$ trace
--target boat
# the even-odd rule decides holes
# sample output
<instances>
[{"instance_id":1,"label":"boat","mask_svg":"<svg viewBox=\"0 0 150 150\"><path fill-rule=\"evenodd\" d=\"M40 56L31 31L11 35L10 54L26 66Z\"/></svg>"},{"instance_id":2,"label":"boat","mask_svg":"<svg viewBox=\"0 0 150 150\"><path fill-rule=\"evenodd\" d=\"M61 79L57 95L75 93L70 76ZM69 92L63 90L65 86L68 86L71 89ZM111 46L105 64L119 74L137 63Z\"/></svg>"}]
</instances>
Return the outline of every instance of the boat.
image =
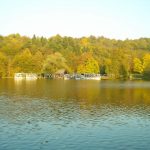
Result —
<instances>
[{"instance_id":1,"label":"boat","mask_svg":"<svg viewBox=\"0 0 150 150\"><path fill-rule=\"evenodd\" d=\"M77 80L101 80L101 75L99 74L76 74L74 78Z\"/></svg>"},{"instance_id":2,"label":"boat","mask_svg":"<svg viewBox=\"0 0 150 150\"><path fill-rule=\"evenodd\" d=\"M26 74L24 73L15 73L14 78L16 80L21 80L26 79Z\"/></svg>"},{"instance_id":3,"label":"boat","mask_svg":"<svg viewBox=\"0 0 150 150\"><path fill-rule=\"evenodd\" d=\"M72 78L71 77L69 74L65 74L64 76L64 80L68 80Z\"/></svg>"},{"instance_id":4,"label":"boat","mask_svg":"<svg viewBox=\"0 0 150 150\"><path fill-rule=\"evenodd\" d=\"M36 80L38 78L37 74L31 73L15 73L14 78L16 80Z\"/></svg>"},{"instance_id":5,"label":"boat","mask_svg":"<svg viewBox=\"0 0 150 150\"><path fill-rule=\"evenodd\" d=\"M80 74L76 74L74 77L75 80L84 80L85 79L84 75Z\"/></svg>"},{"instance_id":6,"label":"boat","mask_svg":"<svg viewBox=\"0 0 150 150\"><path fill-rule=\"evenodd\" d=\"M85 74L84 77L85 75L85 80L101 80L101 75L99 74Z\"/></svg>"},{"instance_id":7,"label":"boat","mask_svg":"<svg viewBox=\"0 0 150 150\"><path fill-rule=\"evenodd\" d=\"M38 78L37 74L31 73L26 73L26 80L36 80Z\"/></svg>"}]
</instances>

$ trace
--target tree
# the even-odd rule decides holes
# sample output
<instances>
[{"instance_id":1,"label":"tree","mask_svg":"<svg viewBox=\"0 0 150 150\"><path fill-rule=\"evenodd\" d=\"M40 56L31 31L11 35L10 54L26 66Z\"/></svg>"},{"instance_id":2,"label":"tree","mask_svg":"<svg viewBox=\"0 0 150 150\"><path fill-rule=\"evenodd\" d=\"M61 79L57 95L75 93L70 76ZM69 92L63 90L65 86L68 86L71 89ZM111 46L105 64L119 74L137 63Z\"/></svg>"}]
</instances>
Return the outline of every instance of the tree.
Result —
<instances>
[{"instance_id":1,"label":"tree","mask_svg":"<svg viewBox=\"0 0 150 150\"><path fill-rule=\"evenodd\" d=\"M125 50L118 49L114 49L110 51L107 59L107 56L104 60L105 69L106 74L112 78L115 78L126 77L128 73L128 56L125 51Z\"/></svg>"},{"instance_id":2,"label":"tree","mask_svg":"<svg viewBox=\"0 0 150 150\"><path fill-rule=\"evenodd\" d=\"M134 73L136 72L140 74L144 74L144 71L148 71L148 68L150 60L150 38L143 38L135 40L118 40L110 39L103 37L96 37L92 36L79 38L65 37L58 35L48 38L34 36L31 38L17 34L12 34L7 36L0 36L0 51L3 57L1 62L1 66L6 63L4 57L7 59L7 65L4 65L6 69L1 69L1 73L4 76L11 76L15 72L30 72L41 73L46 65L50 61L46 60L47 56L50 56L51 61L52 61L51 57L55 57L55 63L54 62L46 66L51 66L50 68L56 70L59 68L68 68L69 72L71 67L71 72L94 72L93 66L97 66L97 61L99 66L94 68L100 68L100 73L105 74L115 77L113 78L127 77L130 73ZM60 61L62 62L66 62L61 64L56 58L57 57L54 52L61 54L60 58L64 58ZM90 65L95 63L95 65ZM99 69L97 69L99 73Z\"/></svg>"},{"instance_id":3,"label":"tree","mask_svg":"<svg viewBox=\"0 0 150 150\"><path fill-rule=\"evenodd\" d=\"M33 69L34 65L32 59L32 55L29 49L25 49L21 54L16 55L13 61L13 65L15 69L15 72L23 72L28 73L33 72Z\"/></svg>"},{"instance_id":4,"label":"tree","mask_svg":"<svg viewBox=\"0 0 150 150\"><path fill-rule=\"evenodd\" d=\"M32 60L33 69L32 72L37 73L41 73L42 71L43 64L44 58L44 57L40 51L38 51L34 54L36 55L33 55Z\"/></svg>"},{"instance_id":5,"label":"tree","mask_svg":"<svg viewBox=\"0 0 150 150\"><path fill-rule=\"evenodd\" d=\"M150 77L150 54L146 54L143 58L143 66L144 70L143 68L143 73L144 79L148 79L149 81Z\"/></svg>"},{"instance_id":6,"label":"tree","mask_svg":"<svg viewBox=\"0 0 150 150\"><path fill-rule=\"evenodd\" d=\"M148 65L150 65L150 54L145 54L143 58L143 68L147 68Z\"/></svg>"},{"instance_id":7,"label":"tree","mask_svg":"<svg viewBox=\"0 0 150 150\"><path fill-rule=\"evenodd\" d=\"M143 73L143 66L142 61L138 58L134 58L134 62L133 60L134 64L134 72L141 73Z\"/></svg>"},{"instance_id":8,"label":"tree","mask_svg":"<svg viewBox=\"0 0 150 150\"><path fill-rule=\"evenodd\" d=\"M6 56L2 53L0 51L0 77L8 76L7 75L7 70L8 60Z\"/></svg>"},{"instance_id":9,"label":"tree","mask_svg":"<svg viewBox=\"0 0 150 150\"><path fill-rule=\"evenodd\" d=\"M70 70L66 62L66 60L62 55L62 54L57 52L53 54L47 56L46 60L44 61L43 68L43 72L45 73L49 73L53 74L54 73L60 69L64 69L68 71L70 71Z\"/></svg>"},{"instance_id":10,"label":"tree","mask_svg":"<svg viewBox=\"0 0 150 150\"><path fill-rule=\"evenodd\" d=\"M91 54L86 53L81 56L81 61L77 68L77 72L80 73L99 73L99 66L97 61L93 58Z\"/></svg>"},{"instance_id":11,"label":"tree","mask_svg":"<svg viewBox=\"0 0 150 150\"><path fill-rule=\"evenodd\" d=\"M143 78L147 80L150 80L150 65L149 65L144 69L143 74Z\"/></svg>"}]
</instances>

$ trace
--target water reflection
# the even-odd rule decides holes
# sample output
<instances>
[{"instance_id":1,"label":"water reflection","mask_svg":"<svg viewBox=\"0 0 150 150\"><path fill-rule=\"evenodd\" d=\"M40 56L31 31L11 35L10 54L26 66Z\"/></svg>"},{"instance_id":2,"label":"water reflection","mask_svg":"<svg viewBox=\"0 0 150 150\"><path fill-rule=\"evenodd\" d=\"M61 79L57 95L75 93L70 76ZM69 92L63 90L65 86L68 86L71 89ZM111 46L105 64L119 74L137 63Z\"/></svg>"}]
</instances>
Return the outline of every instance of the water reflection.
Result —
<instances>
[{"instance_id":1,"label":"water reflection","mask_svg":"<svg viewBox=\"0 0 150 150\"><path fill-rule=\"evenodd\" d=\"M105 104L109 103L119 105L129 105L144 104L149 105L150 103L150 91L149 93L150 87L150 82L126 82L102 81L98 82L92 81L74 81L52 80L41 80L27 81L23 80L21 81L9 80L5 79L7 80L0 80L0 94L5 94L8 96L15 97L19 97L26 96L31 98L52 99L58 100L69 101L71 99L81 104L83 103L89 105Z\"/></svg>"},{"instance_id":2,"label":"water reflection","mask_svg":"<svg viewBox=\"0 0 150 150\"><path fill-rule=\"evenodd\" d=\"M13 149L47 149L45 150L51 149L85 149L126 149L127 147L133 149L148 149L150 146L149 142L150 134L148 131L150 130L150 86L149 82L130 82L108 81L102 81L98 82L92 81L73 81L51 80L21 81L17 82L11 79L0 80L0 141L1 148L6 150Z\"/></svg>"},{"instance_id":3,"label":"water reflection","mask_svg":"<svg viewBox=\"0 0 150 150\"><path fill-rule=\"evenodd\" d=\"M52 118L55 119L65 118L67 117L72 119L76 117L82 119L82 117L88 118L100 116L108 116L112 117L112 114L116 116L116 113L120 114L125 112L126 115L133 113L132 115L139 113L141 117L142 115L148 113L147 108L149 108L150 102L150 89L149 82L117 82L107 82L79 81L74 81L48 80L25 81L25 80L20 81L8 80L0 80L0 91L1 95L0 98L1 108L0 110L2 114L15 120L15 121L22 117L23 114L27 119L30 115L33 118L39 114L40 115L47 120L50 115L50 121Z\"/></svg>"}]
</instances>

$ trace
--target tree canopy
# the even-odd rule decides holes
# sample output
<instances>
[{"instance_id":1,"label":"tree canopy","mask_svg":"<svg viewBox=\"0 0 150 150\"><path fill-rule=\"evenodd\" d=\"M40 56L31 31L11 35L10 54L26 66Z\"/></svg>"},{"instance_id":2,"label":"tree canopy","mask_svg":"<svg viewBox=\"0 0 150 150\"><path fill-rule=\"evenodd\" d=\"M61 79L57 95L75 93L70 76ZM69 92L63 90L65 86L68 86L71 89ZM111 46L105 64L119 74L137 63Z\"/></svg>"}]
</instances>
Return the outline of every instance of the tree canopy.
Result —
<instances>
[{"instance_id":1,"label":"tree canopy","mask_svg":"<svg viewBox=\"0 0 150 150\"><path fill-rule=\"evenodd\" d=\"M46 60L44 61L43 68L43 72L50 73L52 74L56 72L60 69L67 69L65 70L69 71L69 68L66 63L66 59L63 57L61 53L57 52L53 54L47 56Z\"/></svg>"},{"instance_id":2,"label":"tree canopy","mask_svg":"<svg viewBox=\"0 0 150 150\"><path fill-rule=\"evenodd\" d=\"M69 72L88 73L97 73L106 74L111 77L118 78L122 76L127 77L130 75L128 74L136 73L144 75L149 73L150 55L150 38L143 38L132 40L127 39L125 40L120 40L110 39L103 37L98 37L92 36L79 38L65 37L58 35L48 38L34 36L31 38L17 34L13 34L6 36L0 36L0 77L11 76L17 72L23 72L44 73L49 72L53 73L60 69L64 69Z\"/></svg>"}]
</instances>

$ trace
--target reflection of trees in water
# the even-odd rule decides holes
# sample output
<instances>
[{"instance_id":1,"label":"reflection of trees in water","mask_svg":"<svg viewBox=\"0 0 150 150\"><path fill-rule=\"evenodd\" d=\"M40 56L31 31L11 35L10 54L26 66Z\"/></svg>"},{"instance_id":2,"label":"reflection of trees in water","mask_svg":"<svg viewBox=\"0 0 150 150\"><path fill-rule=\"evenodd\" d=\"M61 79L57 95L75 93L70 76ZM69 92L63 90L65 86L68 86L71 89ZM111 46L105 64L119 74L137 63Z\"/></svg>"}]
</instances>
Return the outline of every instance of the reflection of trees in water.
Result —
<instances>
[{"instance_id":1,"label":"reflection of trees in water","mask_svg":"<svg viewBox=\"0 0 150 150\"><path fill-rule=\"evenodd\" d=\"M53 99L58 100L63 99L63 101L70 101L70 99L72 99L81 105L99 105L104 104L125 105L133 105L144 104L149 105L150 103L149 96L150 98L150 91L149 93L150 86L149 82L125 82L99 81L76 81L72 80L68 81L58 80L47 80L25 81L17 81L5 79L6 80L0 80L0 92L10 96L18 95L19 96L25 96L27 97L43 99L44 98L49 99Z\"/></svg>"},{"instance_id":2,"label":"reflection of trees in water","mask_svg":"<svg viewBox=\"0 0 150 150\"><path fill-rule=\"evenodd\" d=\"M150 97L149 86L140 87L133 84L135 86L127 86L128 82L123 83L117 82L117 83L101 81L100 82L86 81L80 81L46 80L38 80L34 82L25 82L15 83L14 80L0 80L0 91L1 95L0 100L0 112L1 116L5 118L9 118L10 120L26 122L29 120L54 122L61 121L67 123L74 121L80 121L86 119L92 120L95 118L101 118L99 119L115 116L122 114L126 114L133 115L135 112L140 114L142 117L142 114L146 116L148 114L150 102ZM146 82L147 86L149 84Z\"/></svg>"}]
</instances>

